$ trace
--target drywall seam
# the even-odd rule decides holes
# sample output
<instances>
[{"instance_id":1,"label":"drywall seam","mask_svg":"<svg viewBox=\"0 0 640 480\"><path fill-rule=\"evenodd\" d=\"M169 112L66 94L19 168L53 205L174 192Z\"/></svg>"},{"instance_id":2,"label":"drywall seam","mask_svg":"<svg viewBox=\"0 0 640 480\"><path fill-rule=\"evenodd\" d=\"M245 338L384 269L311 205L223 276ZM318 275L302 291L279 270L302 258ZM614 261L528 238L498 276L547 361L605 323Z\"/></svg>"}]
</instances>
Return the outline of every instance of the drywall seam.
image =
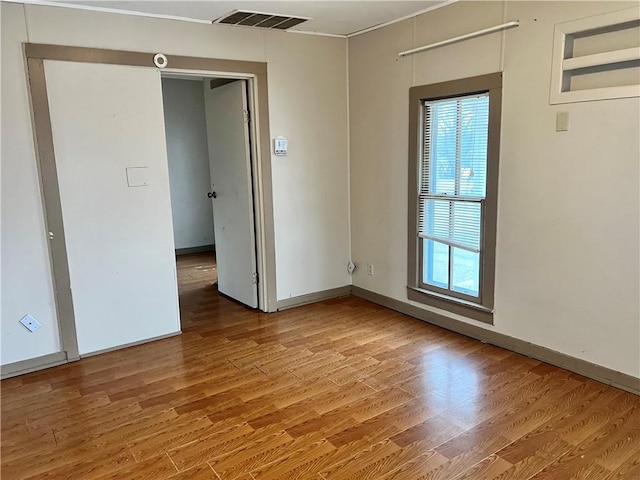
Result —
<instances>
[{"instance_id":1,"label":"drywall seam","mask_svg":"<svg viewBox=\"0 0 640 480\"><path fill-rule=\"evenodd\" d=\"M346 70L346 94L347 134L347 208L348 230L348 248L349 260L353 262L352 249L352 223L351 200L351 134L350 99L349 76L349 40L348 37L345 41L346 56L345 54ZM353 279L351 278L351 284L353 284Z\"/></svg>"}]
</instances>

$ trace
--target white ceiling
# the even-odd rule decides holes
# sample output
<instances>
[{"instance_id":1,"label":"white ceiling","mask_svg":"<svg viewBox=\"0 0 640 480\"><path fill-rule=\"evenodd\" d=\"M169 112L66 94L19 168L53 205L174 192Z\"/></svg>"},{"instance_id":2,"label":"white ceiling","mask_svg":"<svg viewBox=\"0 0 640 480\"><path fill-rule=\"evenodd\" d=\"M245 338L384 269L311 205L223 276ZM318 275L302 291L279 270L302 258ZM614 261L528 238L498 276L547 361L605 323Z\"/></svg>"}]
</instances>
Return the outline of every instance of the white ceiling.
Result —
<instances>
[{"instance_id":1,"label":"white ceiling","mask_svg":"<svg viewBox=\"0 0 640 480\"><path fill-rule=\"evenodd\" d=\"M166 1L144 0L130 1L108 0L53 0L59 4L98 7L102 9L109 9L208 21L212 21L236 9L264 12L294 16L311 17L311 20L292 28L291 30L341 35L346 35L423 11L450 2L445 0L433 0L429 1L383 0L338 1L330 0L302 1L235 1L219 0L197 1Z\"/></svg>"}]
</instances>

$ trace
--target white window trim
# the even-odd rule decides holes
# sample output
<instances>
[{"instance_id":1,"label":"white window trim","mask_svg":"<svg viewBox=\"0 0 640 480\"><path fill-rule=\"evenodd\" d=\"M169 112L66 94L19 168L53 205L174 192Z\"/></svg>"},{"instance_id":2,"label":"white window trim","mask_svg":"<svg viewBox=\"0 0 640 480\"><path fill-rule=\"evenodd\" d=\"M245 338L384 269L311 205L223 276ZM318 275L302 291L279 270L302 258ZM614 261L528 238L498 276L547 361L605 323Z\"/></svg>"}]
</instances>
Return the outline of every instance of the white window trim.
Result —
<instances>
[{"instance_id":1,"label":"white window trim","mask_svg":"<svg viewBox=\"0 0 640 480\"><path fill-rule=\"evenodd\" d=\"M632 85L573 91L562 91L564 72L581 68L592 66L606 65L620 62L640 59L640 48L632 48L567 59L564 59L567 37L574 34L626 23L640 19L640 7L632 8L577 20L555 25L553 49L550 96L550 104L556 104L636 97L640 96L640 85Z\"/></svg>"}]
</instances>

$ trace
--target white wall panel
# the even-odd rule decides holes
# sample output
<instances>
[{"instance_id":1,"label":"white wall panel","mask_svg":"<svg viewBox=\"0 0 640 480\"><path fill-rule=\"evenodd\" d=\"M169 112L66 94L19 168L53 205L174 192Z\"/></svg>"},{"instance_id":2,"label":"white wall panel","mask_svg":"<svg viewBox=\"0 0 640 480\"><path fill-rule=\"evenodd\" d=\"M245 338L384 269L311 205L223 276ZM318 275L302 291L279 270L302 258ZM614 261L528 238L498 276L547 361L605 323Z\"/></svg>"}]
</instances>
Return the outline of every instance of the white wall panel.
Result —
<instances>
[{"instance_id":1,"label":"white wall panel","mask_svg":"<svg viewBox=\"0 0 640 480\"><path fill-rule=\"evenodd\" d=\"M157 70L115 65L45 61L45 69L62 210L79 350L81 355L180 331L170 202L160 75ZM127 169L137 168L139 181L135 183Z\"/></svg>"},{"instance_id":2,"label":"white wall panel","mask_svg":"<svg viewBox=\"0 0 640 480\"><path fill-rule=\"evenodd\" d=\"M24 65L22 45L27 39L22 5L2 3L1 52L2 71L1 92L1 137L1 263L1 363L6 364L55 353L61 348L56 317L52 280L50 273L48 250L38 173L34 149L26 78L24 74ZM44 326L32 334L17 322L28 312Z\"/></svg>"},{"instance_id":3,"label":"white wall panel","mask_svg":"<svg viewBox=\"0 0 640 480\"><path fill-rule=\"evenodd\" d=\"M469 320L465 321L637 377L640 373L639 197L640 101L634 98L552 106L548 105L554 24L634 6L628 2L459 2L407 21L350 39L349 44L352 221L353 257L361 265L374 264L375 276L368 276L364 267L354 273L354 285L406 302L408 89L412 86L463 78L503 70L503 103L494 327ZM521 27L399 59L396 53L512 20L519 20ZM569 132L555 132L556 111L569 111Z\"/></svg>"}]
</instances>

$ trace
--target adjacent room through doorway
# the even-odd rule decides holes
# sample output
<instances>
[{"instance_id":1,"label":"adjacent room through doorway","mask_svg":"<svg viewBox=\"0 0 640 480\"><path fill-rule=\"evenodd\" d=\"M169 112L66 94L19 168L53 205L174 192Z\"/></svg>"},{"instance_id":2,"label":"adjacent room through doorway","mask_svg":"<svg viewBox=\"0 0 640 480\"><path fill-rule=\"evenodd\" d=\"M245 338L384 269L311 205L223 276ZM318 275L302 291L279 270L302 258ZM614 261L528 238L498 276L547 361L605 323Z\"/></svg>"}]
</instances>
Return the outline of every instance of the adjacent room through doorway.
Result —
<instances>
[{"instance_id":1,"label":"adjacent room through doorway","mask_svg":"<svg viewBox=\"0 0 640 480\"><path fill-rule=\"evenodd\" d=\"M173 225L173 233L175 246L181 329L188 328L187 312L198 303L196 299L217 295L217 277L215 265L215 246L213 205L207 194L210 184L210 173L203 91L203 79L196 77L183 76L179 78L162 77L162 87Z\"/></svg>"},{"instance_id":2,"label":"adjacent room through doorway","mask_svg":"<svg viewBox=\"0 0 640 480\"><path fill-rule=\"evenodd\" d=\"M218 302L216 258L214 252L204 252L176 256L181 328L183 332L189 330L189 328L211 320L214 304Z\"/></svg>"},{"instance_id":3,"label":"adjacent room through doorway","mask_svg":"<svg viewBox=\"0 0 640 480\"><path fill-rule=\"evenodd\" d=\"M204 298L222 293L251 308L258 308L258 277L253 192L250 120L246 80L169 74L162 77L162 85L174 237L182 322L184 328L185 309L190 309L192 295Z\"/></svg>"}]
</instances>

